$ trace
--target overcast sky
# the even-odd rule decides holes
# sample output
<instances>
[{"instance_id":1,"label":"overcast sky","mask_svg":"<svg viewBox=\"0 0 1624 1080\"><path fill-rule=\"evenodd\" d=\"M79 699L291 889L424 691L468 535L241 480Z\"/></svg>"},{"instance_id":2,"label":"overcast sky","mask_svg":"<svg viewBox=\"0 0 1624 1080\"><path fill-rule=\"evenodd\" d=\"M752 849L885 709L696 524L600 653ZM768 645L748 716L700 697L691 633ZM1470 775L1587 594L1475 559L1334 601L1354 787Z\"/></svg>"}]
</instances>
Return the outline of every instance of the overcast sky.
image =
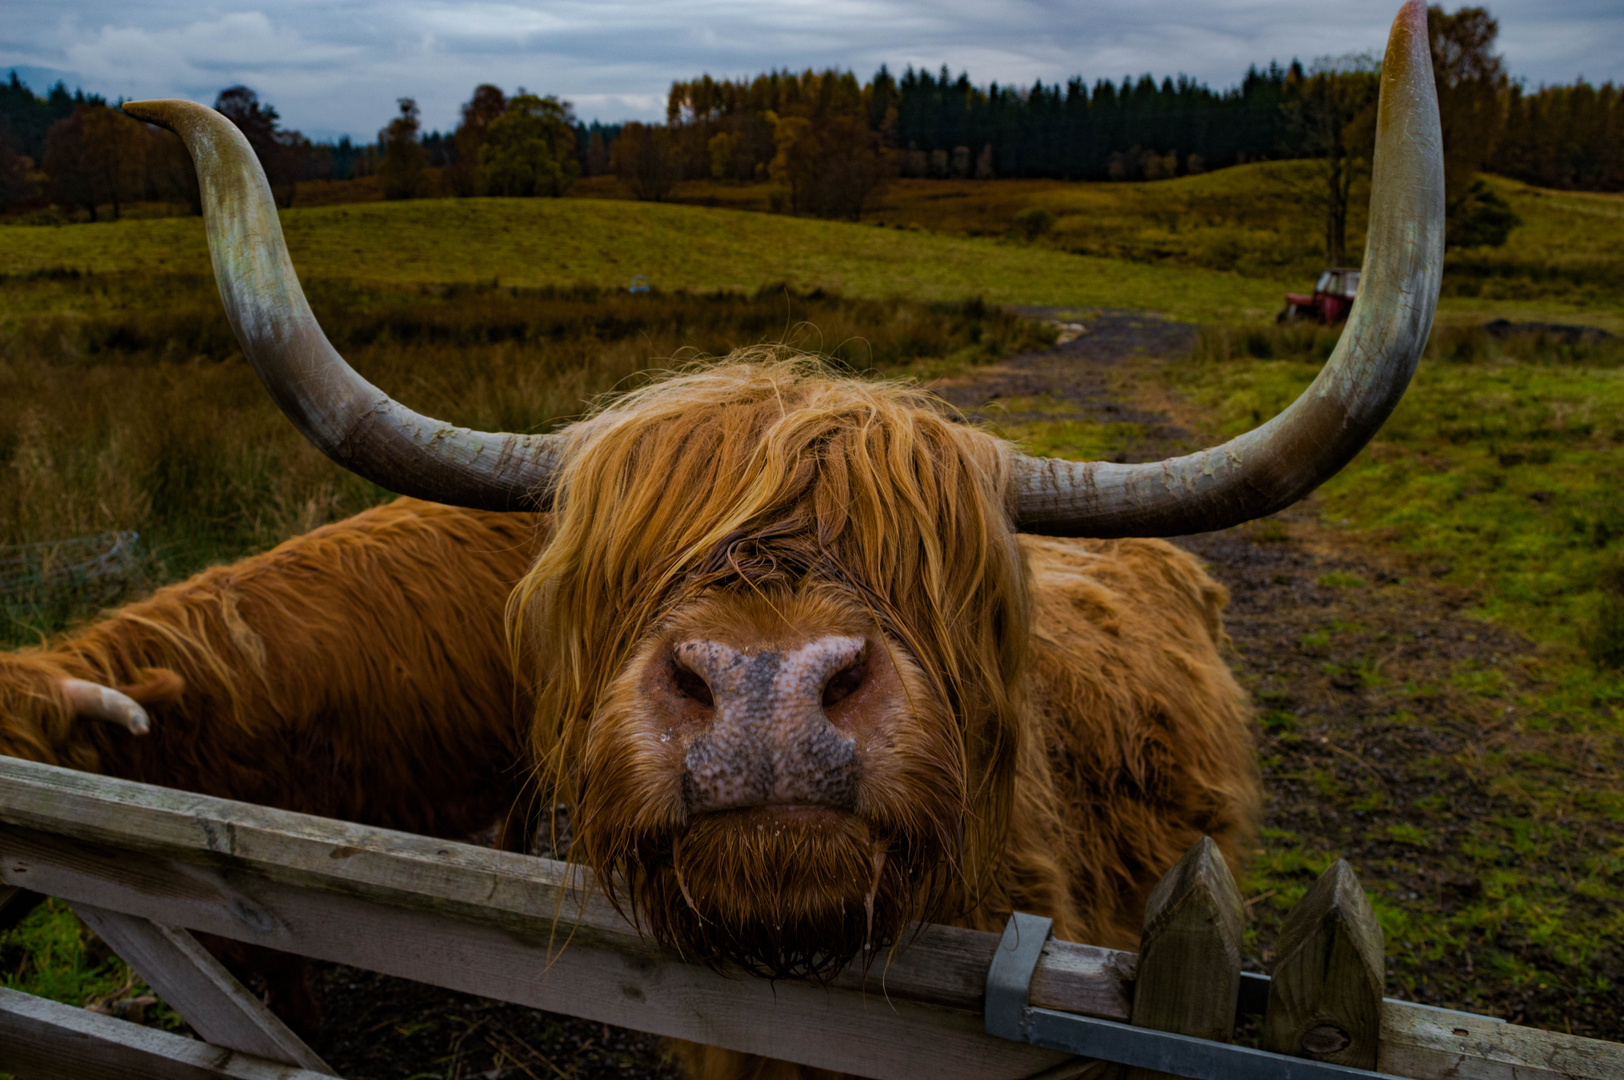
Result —
<instances>
[{"instance_id":1,"label":"overcast sky","mask_svg":"<svg viewBox=\"0 0 1624 1080\"><path fill-rule=\"evenodd\" d=\"M1220 90L1238 82L1248 65L1382 49L1397 0L810 0L347 0L279 0L254 4L186 0L0 0L0 78L13 66L37 92L59 79L111 97L184 97L210 103L221 87L244 82L279 109L286 125L319 139L345 134L370 141L404 95L418 99L426 129L454 127L458 107L481 81L570 99L583 120L659 119L670 82L699 75L748 76L769 68L848 67L866 80L878 66L966 69L977 83L1134 76L1188 74ZM1624 80L1624 2L1616 0L1490 0L1508 70L1528 84Z\"/></svg>"}]
</instances>

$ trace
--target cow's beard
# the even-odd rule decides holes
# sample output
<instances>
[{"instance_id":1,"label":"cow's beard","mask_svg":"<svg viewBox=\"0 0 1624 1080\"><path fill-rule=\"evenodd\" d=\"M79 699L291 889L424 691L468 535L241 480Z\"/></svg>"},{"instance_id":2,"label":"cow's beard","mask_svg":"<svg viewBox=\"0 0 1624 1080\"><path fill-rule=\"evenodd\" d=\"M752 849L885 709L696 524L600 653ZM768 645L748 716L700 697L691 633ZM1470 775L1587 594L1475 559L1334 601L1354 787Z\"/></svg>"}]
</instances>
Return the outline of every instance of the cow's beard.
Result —
<instances>
[{"instance_id":1,"label":"cow's beard","mask_svg":"<svg viewBox=\"0 0 1624 1080\"><path fill-rule=\"evenodd\" d=\"M877 832L855 815L823 810L764 808L702 815L681 833L642 840L625 864L625 880L637 918L657 938L692 959L716 966L732 963L767 977L830 978L860 955L865 965L894 942L910 923L925 918L941 896L940 845Z\"/></svg>"}]
</instances>

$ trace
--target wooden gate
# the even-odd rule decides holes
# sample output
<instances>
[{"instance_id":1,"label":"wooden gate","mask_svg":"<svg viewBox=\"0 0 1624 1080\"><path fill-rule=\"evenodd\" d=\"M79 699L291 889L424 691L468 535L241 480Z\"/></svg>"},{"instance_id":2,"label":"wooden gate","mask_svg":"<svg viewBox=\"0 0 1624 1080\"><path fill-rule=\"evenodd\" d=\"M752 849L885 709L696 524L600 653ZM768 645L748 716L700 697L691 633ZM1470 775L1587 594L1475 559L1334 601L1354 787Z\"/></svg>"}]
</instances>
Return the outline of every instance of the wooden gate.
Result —
<instances>
[{"instance_id":1,"label":"wooden gate","mask_svg":"<svg viewBox=\"0 0 1624 1080\"><path fill-rule=\"evenodd\" d=\"M0 988L0 1067L34 1080L108 1078L302 1080L333 1071L196 943L193 930L535 1008L884 1080L1001 1080L1088 1076L1099 1064L1037 1045L1055 1025L1075 1016L1134 1025L1150 1039L1157 1030L1223 1043L1240 1013L1263 1013L1265 1045L1290 1063L1349 1063L1403 1077L1502 1080L1624 1077L1624 1045L1517 1027L1491 1018L1382 999L1381 940L1347 864L1334 866L1287 921L1273 980L1240 973L1240 896L1210 840L1196 845L1153 893L1140 954L1053 940L1032 946L1011 1021L1017 1041L988 1034L1003 999L987 990L1001 935L937 925L924 926L901 953L844 973L828 987L721 974L676 959L644 938L601 897L581 870L562 863L0 758L0 906L25 892L62 898L192 1026L202 1042Z\"/></svg>"}]
</instances>

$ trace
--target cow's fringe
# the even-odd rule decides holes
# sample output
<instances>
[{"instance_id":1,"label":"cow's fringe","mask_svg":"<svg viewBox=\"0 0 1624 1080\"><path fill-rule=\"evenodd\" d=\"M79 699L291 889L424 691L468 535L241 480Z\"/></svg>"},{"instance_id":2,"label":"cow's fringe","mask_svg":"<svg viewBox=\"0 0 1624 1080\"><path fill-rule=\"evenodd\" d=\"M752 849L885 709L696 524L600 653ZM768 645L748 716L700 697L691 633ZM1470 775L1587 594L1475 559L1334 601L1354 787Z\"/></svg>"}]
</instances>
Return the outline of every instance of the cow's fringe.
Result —
<instances>
[{"instance_id":1,"label":"cow's fringe","mask_svg":"<svg viewBox=\"0 0 1624 1080\"><path fill-rule=\"evenodd\" d=\"M608 401L578 428L555 488L555 536L509 603L510 643L534 647L547 677L540 686L531 748L547 788L579 809L575 855L598 869L611 889L634 866L627 836L604 822L605 810L591 806L583 763L595 710L646 634L674 609L711 589L739 581L758 591L815 583L841 592L906 649L952 720L943 767L958 785L957 821L945 825L959 895L973 898L991 882L1007 818L1019 739L1020 679L1030 617L1025 573L1004 502L1010 457L1004 443L954 417L939 400L906 385L844 378L811 357L763 347L677 373Z\"/></svg>"}]
</instances>

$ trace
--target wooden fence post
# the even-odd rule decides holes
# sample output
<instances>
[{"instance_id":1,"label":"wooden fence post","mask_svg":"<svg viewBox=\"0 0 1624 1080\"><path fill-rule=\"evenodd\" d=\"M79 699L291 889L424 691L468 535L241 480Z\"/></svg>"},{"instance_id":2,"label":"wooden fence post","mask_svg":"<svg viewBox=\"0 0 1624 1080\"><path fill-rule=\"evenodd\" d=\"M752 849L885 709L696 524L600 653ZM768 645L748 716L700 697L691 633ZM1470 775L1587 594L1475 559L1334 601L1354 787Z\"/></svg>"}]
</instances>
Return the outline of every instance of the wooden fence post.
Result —
<instances>
[{"instance_id":1,"label":"wooden fence post","mask_svg":"<svg viewBox=\"0 0 1624 1080\"><path fill-rule=\"evenodd\" d=\"M336 1075L328 1065L185 930L84 903L71 905L78 916L208 1043L323 1074Z\"/></svg>"},{"instance_id":2,"label":"wooden fence post","mask_svg":"<svg viewBox=\"0 0 1624 1080\"><path fill-rule=\"evenodd\" d=\"M1350 864L1338 859L1288 915L1280 935L1262 1032L1264 1049L1362 1069L1376 1069L1384 979L1383 932Z\"/></svg>"},{"instance_id":3,"label":"wooden fence post","mask_svg":"<svg viewBox=\"0 0 1624 1080\"><path fill-rule=\"evenodd\" d=\"M1159 882L1147 902L1132 1010L1133 1025L1225 1042L1232 1036L1240 978L1244 910L1238 888L1215 842L1203 836ZM1129 1080L1146 1080L1163 1074L1132 1069Z\"/></svg>"}]
</instances>

